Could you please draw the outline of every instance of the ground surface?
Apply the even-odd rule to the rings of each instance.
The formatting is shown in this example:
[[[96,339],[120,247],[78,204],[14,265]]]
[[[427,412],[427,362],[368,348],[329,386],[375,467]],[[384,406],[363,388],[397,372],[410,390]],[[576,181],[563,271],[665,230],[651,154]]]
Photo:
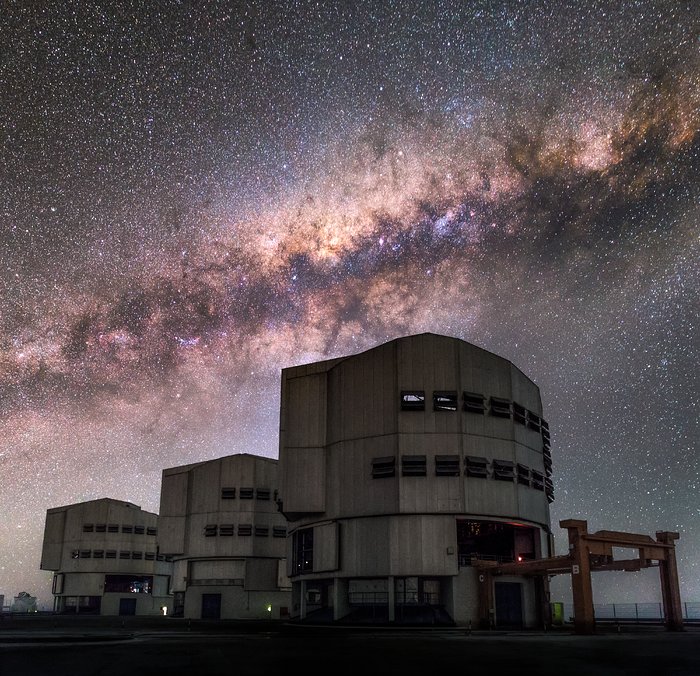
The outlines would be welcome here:
[[[366,676],[371,674],[432,676],[437,674],[571,676],[700,676],[700,627],[688,627],[685,632],[667,633],[660,627],[643,626],[601,627],[594,636],[574,636],[569,628],[543,632],[469,632],[461,628],[433,629],[375,627],[371,628],[304,627],[278,623],[207,623],[167,618],[147,619],[39,617],[0,621],[0,675],[5,676],[110,676],[247,675],[295,673]]]

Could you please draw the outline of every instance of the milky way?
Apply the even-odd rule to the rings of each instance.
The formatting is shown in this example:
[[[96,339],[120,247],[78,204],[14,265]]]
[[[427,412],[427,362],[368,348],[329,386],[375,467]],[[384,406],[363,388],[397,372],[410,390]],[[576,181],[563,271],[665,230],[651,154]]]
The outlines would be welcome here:
[[[125,499],[157,512],[161,469],[240,451],[276,457],[281,367],[359,351],[400,335],[428,331],[457,336],[509,358],[539,384],[552,433],[556,497],[552,522],[571,517],[588,518],[591,529],[678,530],[683,600],[700,601],[700,486],[698,404],[699,314],[700,7],[694,2],[592,2],[378,3],[119,3],[118,9],[87,2],[10,7],[0,30],[1,157],[0,176],[0,465],[2,469],[0,591],[8,598],[26,589],[50,603],[50,573],[38,571],[44,515],[49,507],[105,496]],[[598,600],[656,600],[656,579],[641,575],[595,583]]]

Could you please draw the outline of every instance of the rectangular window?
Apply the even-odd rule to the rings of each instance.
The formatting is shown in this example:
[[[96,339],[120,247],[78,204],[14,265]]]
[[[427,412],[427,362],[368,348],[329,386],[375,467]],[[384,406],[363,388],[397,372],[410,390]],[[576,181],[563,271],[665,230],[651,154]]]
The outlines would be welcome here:
[[[223,487],[221,490],[221,500],[235,499],[236,495],[236,487]]]
[[[112,533],[117,533],[119,532],[119,528],[118,524],[108,524],[107,528],[107,532]]]
[[[104,557],[104,550],[94,550],[93,553],[93,558],[98,559],[103,559]]]
[[[134,527],[134,534],[144,534],[145,532],[145,526],[141,525],[137,525],[135,526]]]
[[[531,487],[537,490],[544,491],[544,475],[540,472],[533,469],[531,472]]]
[[[156,536],[157,534],[157,527],[149,526],[146,530],[146,534],[150,536]]]
[[[83,532],[86,533],[90,533],[94,531],[94,525],[92,524],[83,524]]]
[[[530,486],[530,468],[519,463],[517,465],[517,479],[518,483],[523,485]]]
[[[425,392],[422,390],[412,390],[410,391],[401,391],[401,410],[410,411],[425,410]]]
[[[427,463],[425,455],[401,455],[401,464],[402,476],[426,476],[426,467]]]
[[[105,575],[104,586],[105,593],[139,593],[150,594],[153,586],[153,576],[113,575]]]
[[[143,558],[143,552],[139,551],[132,551],[132,559],[135,560],[142,560]]]
[[[487,478],[488,474],[488,462],[486,458],[474,456],[466,456],[465,461],[466,468],[465,469],[467,477]]]
[[[514,477],[514,464],[512,461],[502,460],[493,460],[492,463],[494,474],[494,479],[505,481],[513,481]]]
[[[205,537],[215,537],[217,534],[217,525],[215,524],[207,524],[204,528],[204,533]]]
[[[463,394],[463,410],[474,413],[483,414],[485,410],[485,397],[481,394],[464,391]]]
[[[393,456],[374,458],[372,461],[372,478],[386,478],[395,476],[395,457]]]
[[[155,552],[145,552],[144,557],[145,560],[152,561],[156,559],[156,556]]]
[[[241,488],[240,489],[240,499],[253,499],[254,495],[254,489],[251,487],[243,487]]]
[[[282,526],[274,526],[273,529],[273,537],[278,538],[285,538],[287,534],[287,530],[286,527]]]
[[[81,559],[91,558],[91,550],[80,550],[80,554],[79,555]]]
[[[433,411],[457,411],[458,405],[458,396],[456,391],[437,391],[433,393]]]
[[[525,408],[519,404],[513,402],[513,419],[517,422],[521,424],[525,425],[527,420],[527,412]]]
[[[96,524],[95,527],[95,532],[101,533],[105,533],[106,531],[106,524]]]
[[[511,418],[511,404],[510,400],[491,396],[490,401],[490,414],[497,417],[507,418]]]
[[[460,476],[460,460],[459,455],[435,455],[435,472],[436,476]]]
[[[541,418],[537,414],[533,412],[528,410],[527,413],[527,427],[537,432],[541,432]]]
[[[307,528],[294,532],[293,537],[292,547],[293,557],[292,568],[295,573],[313,572],[313,528]]]
[[[219,527],[219,535],[225,537],[234,535],[234,524],[221,524]]]
[[[239,524],[237,532],[237,536],[252,536],[252,524]]]
[[[261,500],[270,500],[271,494],[271,490],[268,488],[256,488],[256,499]]]
[[[119,553],[119,559],[124,559],[122,560],[130,559],[131,557],[131,553],[130,551],[120,550]]]
[[[156,554],[156,560],[159,561],[165,561],[165,556],[161,554]]]
[[[554,491],[553,482],[551,478],[545,477],[544,481],[545,487],[545,491],[547,498],[550,503],[554,501]]]
[[[129,525],[122,525],[121,530],[122,533],[126,533],[130,534],[133,533],[133,526]]]
[[[116,550],[106,550],[105,554],[105,558],[108,559],[115,559],[117,558],[117,554]]]
[[[256,525],[255,528],[255,536],[258,537],[268,537],[269,535],[269,527],[267,526],[260,526]]]

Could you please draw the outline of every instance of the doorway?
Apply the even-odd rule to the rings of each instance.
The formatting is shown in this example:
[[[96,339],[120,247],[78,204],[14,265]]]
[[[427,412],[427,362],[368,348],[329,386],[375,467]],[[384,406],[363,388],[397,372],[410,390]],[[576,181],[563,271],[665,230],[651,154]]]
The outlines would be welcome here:
[[[201,619],[220,619],[221,613],[221,594],[202,594]]]
[[[515,582],[495,582],[496,625],[499,627],[522,627],[523,623],[522,604],[522,584]]]

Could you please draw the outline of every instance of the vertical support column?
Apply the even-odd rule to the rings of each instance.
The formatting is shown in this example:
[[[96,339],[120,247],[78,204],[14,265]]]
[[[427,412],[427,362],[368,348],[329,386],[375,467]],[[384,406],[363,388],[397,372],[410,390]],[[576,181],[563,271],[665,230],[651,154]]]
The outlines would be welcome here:
[[[307,606],[307,585],[306,580],[301,579],[300,584],[300,613],[299,618],[302,620],[306,618]]]
[[[568,530],[569,546],[569,551],[572,562],[572,590],[574,610],[574,628],[576,634],[592,634],[595,630],[595,621],[591,580],[590,557],[585,537],[587,533],[587,521],[570,519],[560,521],[560,526]]]
[[[658,542],[670,546],[665,549],[665,558],[659,562],[660,576],[665,624],[667,629],[673,631],[683,631],[682,605],[680,594],[675,549],[675,540],[679,539],[679,534],[674,532],[656,532],[656,538]]]
[[[483,629],[493,629],[495,620],[495,611],[493,599],[493,575],[485,568],[480,568],[477,575],[478,583],[479,613],[479,626]]]
[[[388,602],[388,621],[392,623],[395,621],[395,580],[394,576],[388,576],[387,580]]]

